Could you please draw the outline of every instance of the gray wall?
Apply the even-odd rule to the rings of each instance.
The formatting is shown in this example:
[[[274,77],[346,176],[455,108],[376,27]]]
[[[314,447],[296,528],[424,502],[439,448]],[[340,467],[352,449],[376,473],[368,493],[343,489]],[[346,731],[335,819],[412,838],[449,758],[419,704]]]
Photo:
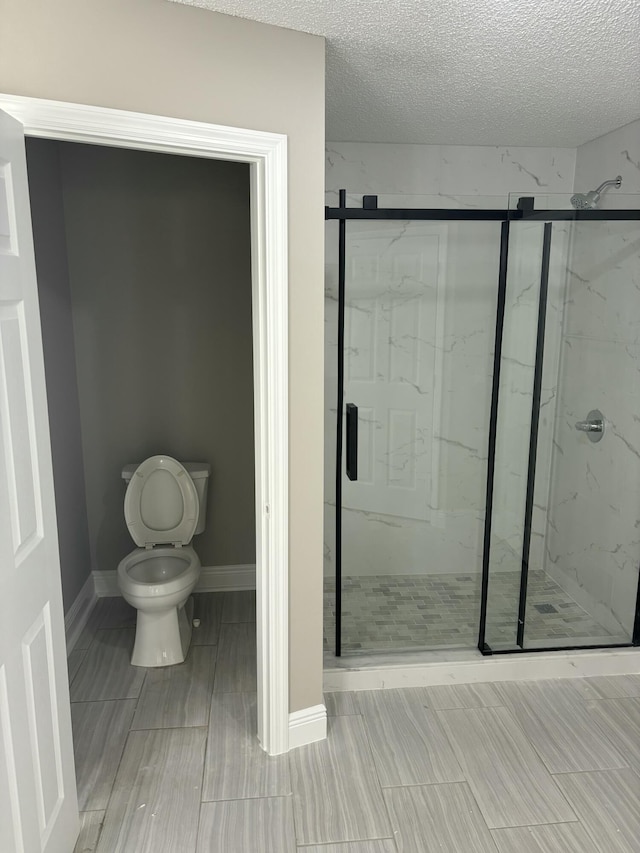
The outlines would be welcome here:
[[[28,139],[26,145],[42,330],[52,451],[64,609],[67,614],[91,570],[85,489],[71,304],[65,237],[62,193],[57,144],[42,140]]]
[[[253,395],[252,358],[249,169],[243,164],[59,142],[76,351],[91,558],[93,569],[110,571],[134,547],[123,517],[124,484],[119,475],[123,464],[163,452],[185,461],[206,461],[212,465],[206,531],[193,542],[204,566],[255,562]]]

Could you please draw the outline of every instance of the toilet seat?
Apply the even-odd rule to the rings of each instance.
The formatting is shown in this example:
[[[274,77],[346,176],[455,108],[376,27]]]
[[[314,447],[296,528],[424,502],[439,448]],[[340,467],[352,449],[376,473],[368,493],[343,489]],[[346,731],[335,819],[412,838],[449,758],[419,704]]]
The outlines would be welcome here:
[[[155,545],[170,544],[176,546],[187,545],[192,539],[198,522],[199,506],[196,488],[185,467],[172,457],[161,455],[148,458],[138,466],[132,477],[125,494],[124,513],[131,537],[139,547],[151,548]]]
[[[200,561],[194,549],[188,546],[179,549],[169,546],[150,549],[138,548],[129,553],[120,563],[117,570],[119,586],[131,596],[147,599],[171,596],[196,583],[200,568]]]

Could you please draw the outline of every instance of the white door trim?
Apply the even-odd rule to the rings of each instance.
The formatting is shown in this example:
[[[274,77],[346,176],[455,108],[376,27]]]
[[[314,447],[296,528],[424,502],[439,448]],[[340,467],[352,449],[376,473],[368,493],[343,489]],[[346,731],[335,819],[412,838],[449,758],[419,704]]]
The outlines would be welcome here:
[[[21,121],[28,136],[140,149],[250,163],[251,171],[251,203],[256,484],[256,552],[258,703],[258,739],[267,753],[274,755],[288,751],[289,714],[288,681],[288,239],[287,186],[287,137],[283,135],[84,105],[0,94],[0,108]]]

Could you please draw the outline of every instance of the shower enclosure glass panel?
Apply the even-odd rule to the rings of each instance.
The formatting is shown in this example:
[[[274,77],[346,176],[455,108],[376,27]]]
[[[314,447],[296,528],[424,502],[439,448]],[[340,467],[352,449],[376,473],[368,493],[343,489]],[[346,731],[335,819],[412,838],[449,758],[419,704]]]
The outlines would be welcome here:
[[[488,429],[495,324],[500,222],[380,221],[347,222],[345,282],[344,400],[345,410],[342,486],[342,653],[476,646],[479,613]]]
[[[634,632],[640,558],[640,423],[636,390],[640,356],[640,222],[636,221],[523,221],[510,223],[499,389],[485,640],[492,650],[601,646],[631,643]],[[603,433],[589,414],[594,409],[604,413]],[[618,203],[621,210],[639,206],[628,198]],[[546,200],[535,207],[567,208],[566,202],[552,205]]]
[[[562,326],[557,318],[558,359],[552,366],[558,377],[554,419],[542,440],[552,448],[543,562],[546,573],[582,610],[565,619],[567,626],[559,626],[557,638],[546,638],[558,645],[590,643],[601,645],[631,641],[634,626],[640,557],[640,425],[637,388],[640,355],[640,222],[601,221],[571,223],[569,252],[563,276],[565,295]],[[604,414],[604,431],[599,442],[590,441],[591,435],[575,428],[596,408]],[[534,615],[525,627],[525,644],[534,645]]]
[[[527,483],[539,305],[540,298],[544,225],[540,223],[514,223],[504,230],[503,239],[508,250],[505,280],[500,284],[504,289],[504,308],[499,369],[498,410],[494,464],[495,471],[493,483],[489,573],[485,640],[493,649],[514,646],[517,638],[517,621],[524,542],[524,522],[526,511]],[[531,537],[535,547],[538,537]]]

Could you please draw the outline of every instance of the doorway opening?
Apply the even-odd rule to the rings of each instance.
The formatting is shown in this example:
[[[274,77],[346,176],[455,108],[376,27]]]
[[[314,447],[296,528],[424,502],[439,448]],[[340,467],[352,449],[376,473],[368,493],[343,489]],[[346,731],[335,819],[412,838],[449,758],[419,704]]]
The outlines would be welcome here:
[[[224,711],[228,692],[256,693],[255,518],[250,177],[248,164],[94,145],[27,138],[26,147],[47,392],[63,596],[65,616],[97,577],[101,594],[83,632],[75,637],[69,660],[71,703],[79,810],[83,812],[107,807],[104,793],[115,780],[103,755],[123,752],[127,730],[206,726]],[[202,566],[194,595],[194,629],[184,664],[157,672],[130,665],[138,612],[123,600],[114,569],[134,548],[124,517],[125,469],[157,454],[182,460],[193,477],[210,470],[204,530],[191,543]],[[98,718],[107,737],[98,755],[89,747]]]
[[[205,584],[215,589],[217,566],[226,568],[223,584],[232,589],[234,566],[244,588],[255,566],[255,519],[251,261],[249,165],[241,163],[42,139],[27,139],[27,155],[53,457],[65,613],[77,598],[90,570],[98,573],[104,591],[116,594],[114,570],[133,545],[124,520],[122,467],[164,453],[183,461],[211,464],[205,531],[193,541],[202,565]]]

